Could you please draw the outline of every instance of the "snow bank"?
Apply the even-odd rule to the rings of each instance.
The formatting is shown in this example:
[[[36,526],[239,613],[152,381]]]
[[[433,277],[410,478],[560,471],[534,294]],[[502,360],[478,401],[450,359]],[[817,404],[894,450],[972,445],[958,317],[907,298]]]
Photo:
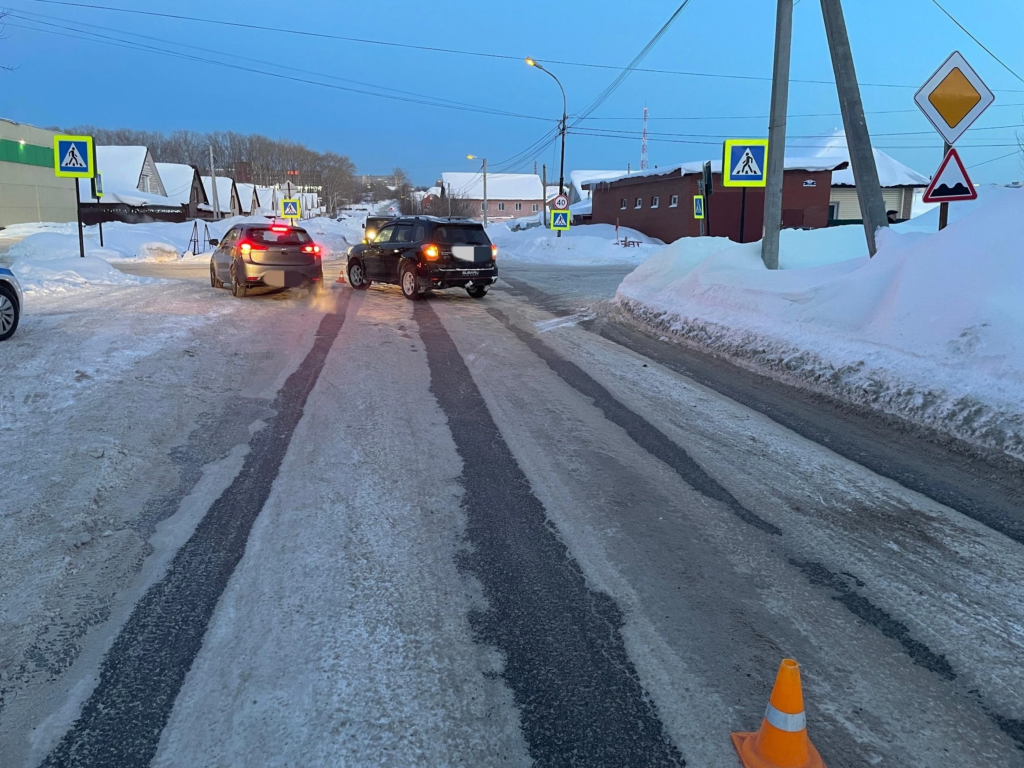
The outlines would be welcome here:
[[[87,255],[84,259],[78,256],[67,254],[41,260],[19,259],[12,267],[27,296],[38,296],[68,293],[85,287],[101,285],[139,285],[162,282],[162,281],[125,274],[112,267],[108,261],[93,255]]]
[[[639,264],[664,243],[634,230],[620,227],[619,237],[642,242],[641,246],[627,248],[616,244],[615,226],[605,224],[598,224],[573,227],[558,238],[554,232],[542,227],[521,231],[511,231],[505,222],[488,227],[487,232],[491,239],[499,248],[499,258],[506,261],[542,264],[576,265]]]
[[[779,272],[769,272],[760,265],[759,244],[738,245],[712,238],[684,239],[657,252],[623,281],[616,296],[620,307],[640,321],[678,339],[696,343],[782,379],[820,390],[854,403],[871,406],[1024,459],[1024,301],[1024,264],[1019,245],[1024,239],[1024,190],[1000,189],[972,208],[953,216],[954,222],[940,234],[926,221],[913,221],[880,234],[880,251],[873,260],[863,255],[863,230],[859,227],[783,232]]]

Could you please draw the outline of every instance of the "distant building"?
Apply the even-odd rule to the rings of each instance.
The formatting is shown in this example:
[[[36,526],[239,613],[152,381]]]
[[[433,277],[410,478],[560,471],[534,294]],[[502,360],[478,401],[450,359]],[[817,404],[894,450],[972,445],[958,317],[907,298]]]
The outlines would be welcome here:
[[[197,219],[200,214],[200,205],[209,205],[199,172],[192,166],[184,164],[157,163],[156,167],[168,197],[173,203],[183,206],[186,210],[187,219]]]
[[[703,162],[692,162],[625,175],[617,178],[585,182],[582,186],[592,192],[592,222],[623,225],[667,242],[701,235],[701,222],[694,218],[693,199],[698,193],[698,181],[702,178]],[[848,162],[827,158],[786,158],[783,187],[783,227],[811,229],[828,227],[829,222],[829,203],[833,171],[845,168]],[[708,217],[705,221],[705,234],[727,237],[737,242],[752,242],[762,239],[763,229],[764,189],[747,188],[745,198],[741,189],[721,187],[721,160],[712,161],[713,194],[708,201]]]
[[[77,220],[74,180],[55,177],[54,173],[53,132],[0,118],[0,227],[19,223],[44,221],[68,222]]]
[[[274,187],[255,186],[254,192],[256,203],[256,208],[253,213],[263,215],[276,215],[278,207],[279,193]]]
[[[255,194],[256,184],[235,181],[236,191],[239,201],[239,207],[241,215],[247,216],[253,214],[258,207]]]
[[[487,174],[487,212],[489,221],[499,221],[515,219],[536,214],[541,211],[544,201],[544,191],[540,177],[535,174],[498,174]],[[482,173],[448,172],[442,174],[443,184],[453,197],[464,199],[470,203],[474,212],[474,218],[482,219],[484,211],[483,178]]]
[[[591,198],[590,190],[585,186],[590,182],[619,178],[630,174],[629,170],[575,170],[570,171],[566,186],[570,204],[572,205]]]

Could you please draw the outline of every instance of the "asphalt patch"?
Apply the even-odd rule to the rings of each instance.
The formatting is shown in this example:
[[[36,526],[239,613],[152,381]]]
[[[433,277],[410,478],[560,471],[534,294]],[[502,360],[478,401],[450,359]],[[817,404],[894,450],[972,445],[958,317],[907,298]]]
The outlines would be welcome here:
[[[554,371],[564,381],[583,395],[591,399],[608,420],[622,428],[637,445],[670,467],[690,486],[704,495],[723,504],[742,521],[769,534],[782,535],[782,529],[747,509],[724,487],[702,469],[686,451],[659,430],[619,401],[605,388],[576,365],[562,357],[533,335],[519,328],[500,310],[489,308],[488,312],[510,330]]]
[[[465,490],[466,534],[472,549],[459,557],[458,567],[481,582],[490,608],[468,616],[477,641],[497,647],[505,656],[503,678],[514,694],[530,755],[538,766],[615,766],[683,766],[686,762],[667,736],[654,705],[646,695],[625,650],[621,632],[624,622],[620,609],[608,595],[590,590],[580,569],[557,534],[492,417],[460,353],[428,302],[417,302],[414,312],[431,371],[431,391],[448,418],[449,428],[463,462],[461,482]]]
[[[164,577],[147,591],[112,644],[101,665],[98,684],[83,707],[80,716],[42,764],[47,768],[144,768],[154,758],[162,732],[187,673],[199,651],[209,621],[235,567],[242,558],[251,528],[268,498],[295,429],[303,415],[305,403],[322,370],[328,354],[343,325],[351,291],[341,291],[336,313],[323,317],[313,347],[276,396],[266,427],[253,436],[243,467],[228,489],[214,502],[190,538],[174,557]]]

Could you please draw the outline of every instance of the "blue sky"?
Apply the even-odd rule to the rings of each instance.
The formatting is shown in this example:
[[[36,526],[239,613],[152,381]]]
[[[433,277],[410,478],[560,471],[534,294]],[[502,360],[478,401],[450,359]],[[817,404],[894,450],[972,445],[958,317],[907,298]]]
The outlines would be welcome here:
[[[0,64],[18,65],[14,73],[0,73],[0,116],[41,126],[89,123],[110,127],[258,132],[349,155],[362,172],[383,173],[400,164],[418,183],[432,183],[443,170],[471,170],[477,166],[464,155],[487,156],[493,169],[540,139],[561,113],[561,98],[554,81],[519,60],[492,59],[222,27],[24,0],[0,0],[0,6],[57,24],[113,36],[144,35],[145,52],[28,30],[23,18],[10,19],[0,49]],[[265,0],[180,0],[174,4],[92,0],[97,4],[322,32],[344,36],[523,57],[625,66],[677,8],[678,0],[498,3],[471,0],[405,1],[378,4],[305,0],[276,3]],[[961,51],[996,93],[996,103],[956,145],[977,182],[1024,179],[1019,155],[986,162],[1015,151],[1017,126],[1024,120],[1024,85],[971,41],[929,0],[846,0],[845,10],[860,81],[898,87],[864,86],[862,92],[875,145],[929,176],[941,161],[941,140],[911,102],[914,92],[954,49]],[[578,130],[640,131],[643,106],[649,106],[651,132],[677,134],[650,141],[650,163],[663,165],[718,156],[722,136],[766,136],[769,81],[635,72]],[[692,0],[641,67],[734,76],[768,77],[771,73],[775,3],[770,0]],[[1019,42],[1024,6],[1020,0],[941,0],[944,6],[1014,70],[1024,76],[1024,54]],[[791,154],[800,154],[799,144],[842,126],[833,84],[792,83],[789,114],[789,125]],[[799,0],[794,13],[793,79],[832,81],[831,67],[818,0]],[[206,51],[233,63],[366,90],[395,89],[543,119],[497,116],[394,101],[210,65]],[[569,135],[566,168],[619,169],[640,164],[640,136],[627,134],[622,138]],[[581,112],[616,75],[615,70],[548,64],[566,86],[571,114]],[[557,172],[557,145],[553,144],[514,170],[532,170],[533,159],[548,164],[549,178]],[[171,50],[204,60],[196,61],[157,55],[150,50]]]

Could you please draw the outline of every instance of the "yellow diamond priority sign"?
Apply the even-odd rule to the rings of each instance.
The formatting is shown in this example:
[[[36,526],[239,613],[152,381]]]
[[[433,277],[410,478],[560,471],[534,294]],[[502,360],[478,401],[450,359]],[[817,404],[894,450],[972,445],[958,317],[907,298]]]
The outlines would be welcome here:
[[[948,144],[953,145],[973,123],[994,101],[994,95],[959,52],[954,52],[915,95],[915,102]]]

